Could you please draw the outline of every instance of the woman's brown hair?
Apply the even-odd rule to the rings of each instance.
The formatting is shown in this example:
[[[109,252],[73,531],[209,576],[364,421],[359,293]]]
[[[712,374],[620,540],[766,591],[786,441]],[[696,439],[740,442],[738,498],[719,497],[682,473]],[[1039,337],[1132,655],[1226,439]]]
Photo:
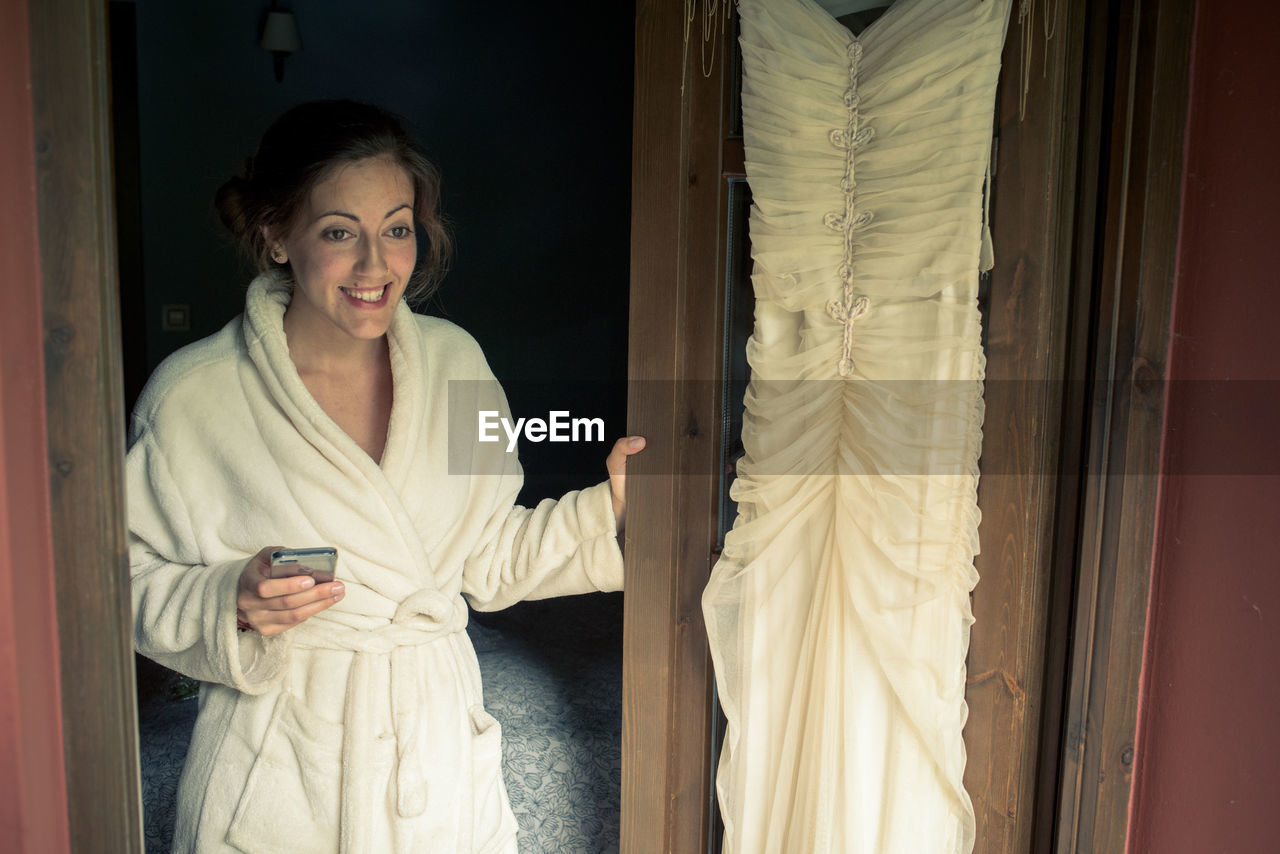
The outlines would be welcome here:
[[[242,250],[260,271],[289,268],[272,260],[265,233],[285,234],[299,208],[306,203],[312,188],[339,166],[375,157],[388,157],[405,170],[414,187],[414,216],[418,232],[418,260],[404,296],[412,303],[424,301],[433,293],[448,266],[453,242],[439,212],[440,178],[437,168],[419,151],[398,117],[380,107],[348,100],[313,101],[293,107],[279,117],[265,132],[254,155],[246,160],[243,173],[227,181],[216,193],[215,205],[220,218]]]

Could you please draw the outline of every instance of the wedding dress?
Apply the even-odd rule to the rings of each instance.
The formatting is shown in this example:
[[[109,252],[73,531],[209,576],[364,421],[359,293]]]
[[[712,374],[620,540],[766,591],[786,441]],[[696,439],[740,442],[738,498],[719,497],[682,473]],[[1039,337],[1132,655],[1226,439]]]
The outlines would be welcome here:
[[[702,599],[720,696],[729,725],[716,781],[728,852],[953,854],[973,849],[973,808],[962,784],[965,668],[979,516],[976,501],[984,365],[977,294],[979,269],[987,253],[983,193],[991,149],[995,87],[1011,0],[900,0],[856,38],[812,0],[742,0],[743,107],[756,303],[741,459],[732,493],[740,512]]]

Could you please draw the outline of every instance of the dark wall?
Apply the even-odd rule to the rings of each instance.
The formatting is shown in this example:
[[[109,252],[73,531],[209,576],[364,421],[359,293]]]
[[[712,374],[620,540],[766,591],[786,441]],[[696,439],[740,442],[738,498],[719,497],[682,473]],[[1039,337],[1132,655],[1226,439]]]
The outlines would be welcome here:
[[[1280,556],[1275,539],[1280,513],[1280,370],[1275,329],[1280,307],[1276,254],[1280,165],[1274,154],[1280,119],[1274,104],[1279,89],[1272,34],[1280,28],[1280,8],[1273,4],[1197,2],[1169,370],[1172,380],[1168,398],[1149,618],[1139,712],[1139,732],[1128,848],[1133,853],[1274,852],[1276,812],[1280,799]]]
[[[426,311],[447,317],[477,336],[519,415],[544,415],[552,407],[607,419],[611,435],[624,432],[634,7],[632,3],[475,3],[464,0],[364,0],[360,4],[294,3],[304,49],[286,60],[283,84],[274,80],[271,55],[257,46],[266,0],[226,0],[213,5],[137,0],[137,135],[140,180],[142,300],[126,306],[126,335],[145,339],[145,373],[176,347],[214,332],[240,311],[250,271],[234,254],[213,213],[211,199],[218,186],[238,169],[269,122],[290,105],[315,98],[348,97],[377,102],[405,116],[444,176],[444,208],[455,229],[458,255],[439,297]],[[190,305],[191,329],[186,333],[161,330],[161,306]],[[536,473],[539,447],[521,456]],[[548,476],[581,466],[552,464]],[[607,385],[588,387],[568,380],[603,380]]]

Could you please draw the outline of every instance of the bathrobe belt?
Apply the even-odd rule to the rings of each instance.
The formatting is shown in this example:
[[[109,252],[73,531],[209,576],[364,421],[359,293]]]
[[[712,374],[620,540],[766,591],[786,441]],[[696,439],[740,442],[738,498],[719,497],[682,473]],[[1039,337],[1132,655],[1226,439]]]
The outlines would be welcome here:
[[[373,788],[369,779],[374,723],[370,693],[372,668],[389,666],[393,728],[397,744],[396,801],[399,816],[414,818],[425,812],[427,797],[418,729],[415,724],[424,701],[413,649],[465,629],[469,612],[461,597],[449,597],[436,589],[423,589],[401,602],[390,624],[368,632],[324,621],[309,620],[296,628],[294,647],[349,650],[355,653],[349,674],[344,716],[342,793],[340,851],[346,854],[369,851]]]

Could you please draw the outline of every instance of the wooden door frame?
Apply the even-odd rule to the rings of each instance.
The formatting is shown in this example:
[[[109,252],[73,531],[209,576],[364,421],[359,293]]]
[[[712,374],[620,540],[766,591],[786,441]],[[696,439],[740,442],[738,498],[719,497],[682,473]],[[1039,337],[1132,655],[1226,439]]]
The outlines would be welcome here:
[[[106,2],[99,0],[46,0],[28,3],[35,132],[39,249],[41,269],[50,504],[58,612],[64,752],[71,850],[78,852],[142,852],[143,837],[123,485],[124,423],[113,194]]]
[[[981,551],[975,561],[980,580],[972,595],[974,617],[968,659],[965,785],[973,800],[978,854],[1030,851],[1041,787],[1041,742],[1056,740],[1055,692],[1060,683],[1045,665],[1061,655],[1045,629],[1061,620],[1061,590],[1053,585],[1057,543],[1071,536],[1074,478],[1058,478],[1060,464],[1070,473],[1079,462],[1072,458],[1077,443],[1064,394],[1071,365],[1072,273],[1078,155],[1082,4],[1059,4],[1058,38],[1032,41],[1035,74],[1023,109],[1022,46],[1015,10],[1002,60],[993,161],[992,229],[996,263],[984,298],[986,365],[984,440],[978,495]]]
[[[717,539],[720,402],[718,394],[722,347],[723,222],[727,199],[722,162],[727,64],[723,60],[730,33],[723,28],[704,46],[700,25],[690,34],[682,5],[665,0],[638,0],[636,12],[636,55],[633,157],[628,432],[649,437],[645,453],[629,463],[624,628],[621,851],[647,854],[706,851],[710,831],[711,747],[713,679],[701,603]]]
[[[1152,483],[1110,475],[1154,471],[1162,427],[1165,368],[1193,0],[1126,0],[1133,25],[1122,56],[1132,72],[1110,100],[1096,100],[1097,66],[1085,64],[1085,35],[1111,23],[1102,4],[1058,4],[1057,39],[1049,41],[1051,97],[1037,97],[1014,128],[1007,51],[998,182],[1022,171],[1024,190],[1041,191],[1038,235],[1010,236],[1009,218],[1028,218],[996,191],[997,271],[1037,335],[1029,365],[1047,380],[1083,376],[1094,383],[1089,424],[1070,428],[1071,397],[1041,395],[1025,406],[989,400],[988,425],[1002,405],[1034,416],[1009,438],[1029,455],[1005,469],[1016,482],[983,481],[984,553],[970,668],[969,783],[979,810],[981,851],[1120,850],[1126,822],[1142,633],[1134,629],[1146,611],[1155,493]],[[699,597],[713,558],[715,493],[711,473],[719,438],[716,396],[680,379],[715,380],[719,368],[725,62],[704,77],[697,39],[686,53],[683,4],[642,0],[637,3],[630,374],[631,428],[652,438],[631,490],[624,665],[623,851],[702,851],[707,838],[711,680]],[[52,523],[58,599],[65,751],[72,849],[87,853],[143,850],[123,507],[123,421],[112,199],[106,3],[85,0],[28,3],[35,116]],[[1123,159],[1108,186],[1090,185],[1089,142],[1105,125],[1123,141]],[[1102,337],[1065,324],[1086,303],[1117,332]],[[1035,134],[1058,167],[1019,155],[1017,142]],[[1053,623],[1051,604],[1066,594],[1075,604],[1068,624]],[[1026,346],[992,320],[995,351]],[[1044,632],[1073,627],[1073,643],[1046,644]],[[1100,302],[1077,282],[1108,281]],[[975,750],[974,736],[1007,745],[1005,750]],[[1009,642],[991,648],[983,639],[999,634]]]
[[[42,313],[40,301],[29,297],[40,276],[35,169],[35,128],[32,99],[28,15],[24,4],[0,5],[0,113],[6,126],[0,140],[0,278],[5,282],[6,306],[0,317],[0,770],[0,850],[23,854],[66,854],[70,851],[63,738],[60,668],[46,439]]]
[[[1183,151],[1189,95],[1194,0],[1129,0],[1102,5],[1091,23],[1096,50],[1086,99],[1103,135],[1096,151],[1110,156],[1099,164],[1096,199],[1082,200],[1078,219],[1094,223],[1093,264],[1075,274],[1081,291],[1086,274],[1093,280],[1094,330],[1088,344],[1088,427],[1085,433],[1074,573],[1076,579],[1062,727],[1053,851],[1063,854],[1120,850],[1126,845],[1138,720],[1137,705],[1149,600],[1161,448],[1167,399],[1167,365],[1184,164]]]
[[[987,426],[979,502],[984,516],[969,665],[966,785],[975,799],[979,852],[1123,850],[1138,680],[1148,599],[1158,450],[1162,433],[1164,361],[1169,325],[1193,0],[1095,2],[1052,5],[1054,38],[1042,39],[1034,18],[1028,99],[1023,110],[1022,49],[1015,12],[1003,57],[993,227],[997,252],[989,308]],[[714,483],[698,466],[718,443],[714,403],[631,388],[632,429],[655,438],[646,454],[650,475],[631,479],[624,667],[623,851],[707,851],[707,822],[690,805],[711,786],[707,735],[712,691],[698,597],[712,563]],[[718,378],[719,359],[697,335],[720,338],[724,212],[723,175],[724,70],[703,77],[696,29],[690,45],[681,4],[642,1],[637,8],[634,146],[630,380]],[[1127,39],[1106,40],[1125,17],[1135,20]]]
[[[1064,854],[1125,849],[1139,684],[1148,600],[1182,169],[1194,0],[1096,2],[1056,5],[1055,40],[1032,42],[1048,56],[1034,63],[1025,115],[1019,115],[1021,47],[1013,24],[1004,57],[994,221],[997,266],[993,276],[988,358],[987,435],[979,497],[983,518],[969,670],[966,782],[978,817],[978,854],[1031,851]]]

